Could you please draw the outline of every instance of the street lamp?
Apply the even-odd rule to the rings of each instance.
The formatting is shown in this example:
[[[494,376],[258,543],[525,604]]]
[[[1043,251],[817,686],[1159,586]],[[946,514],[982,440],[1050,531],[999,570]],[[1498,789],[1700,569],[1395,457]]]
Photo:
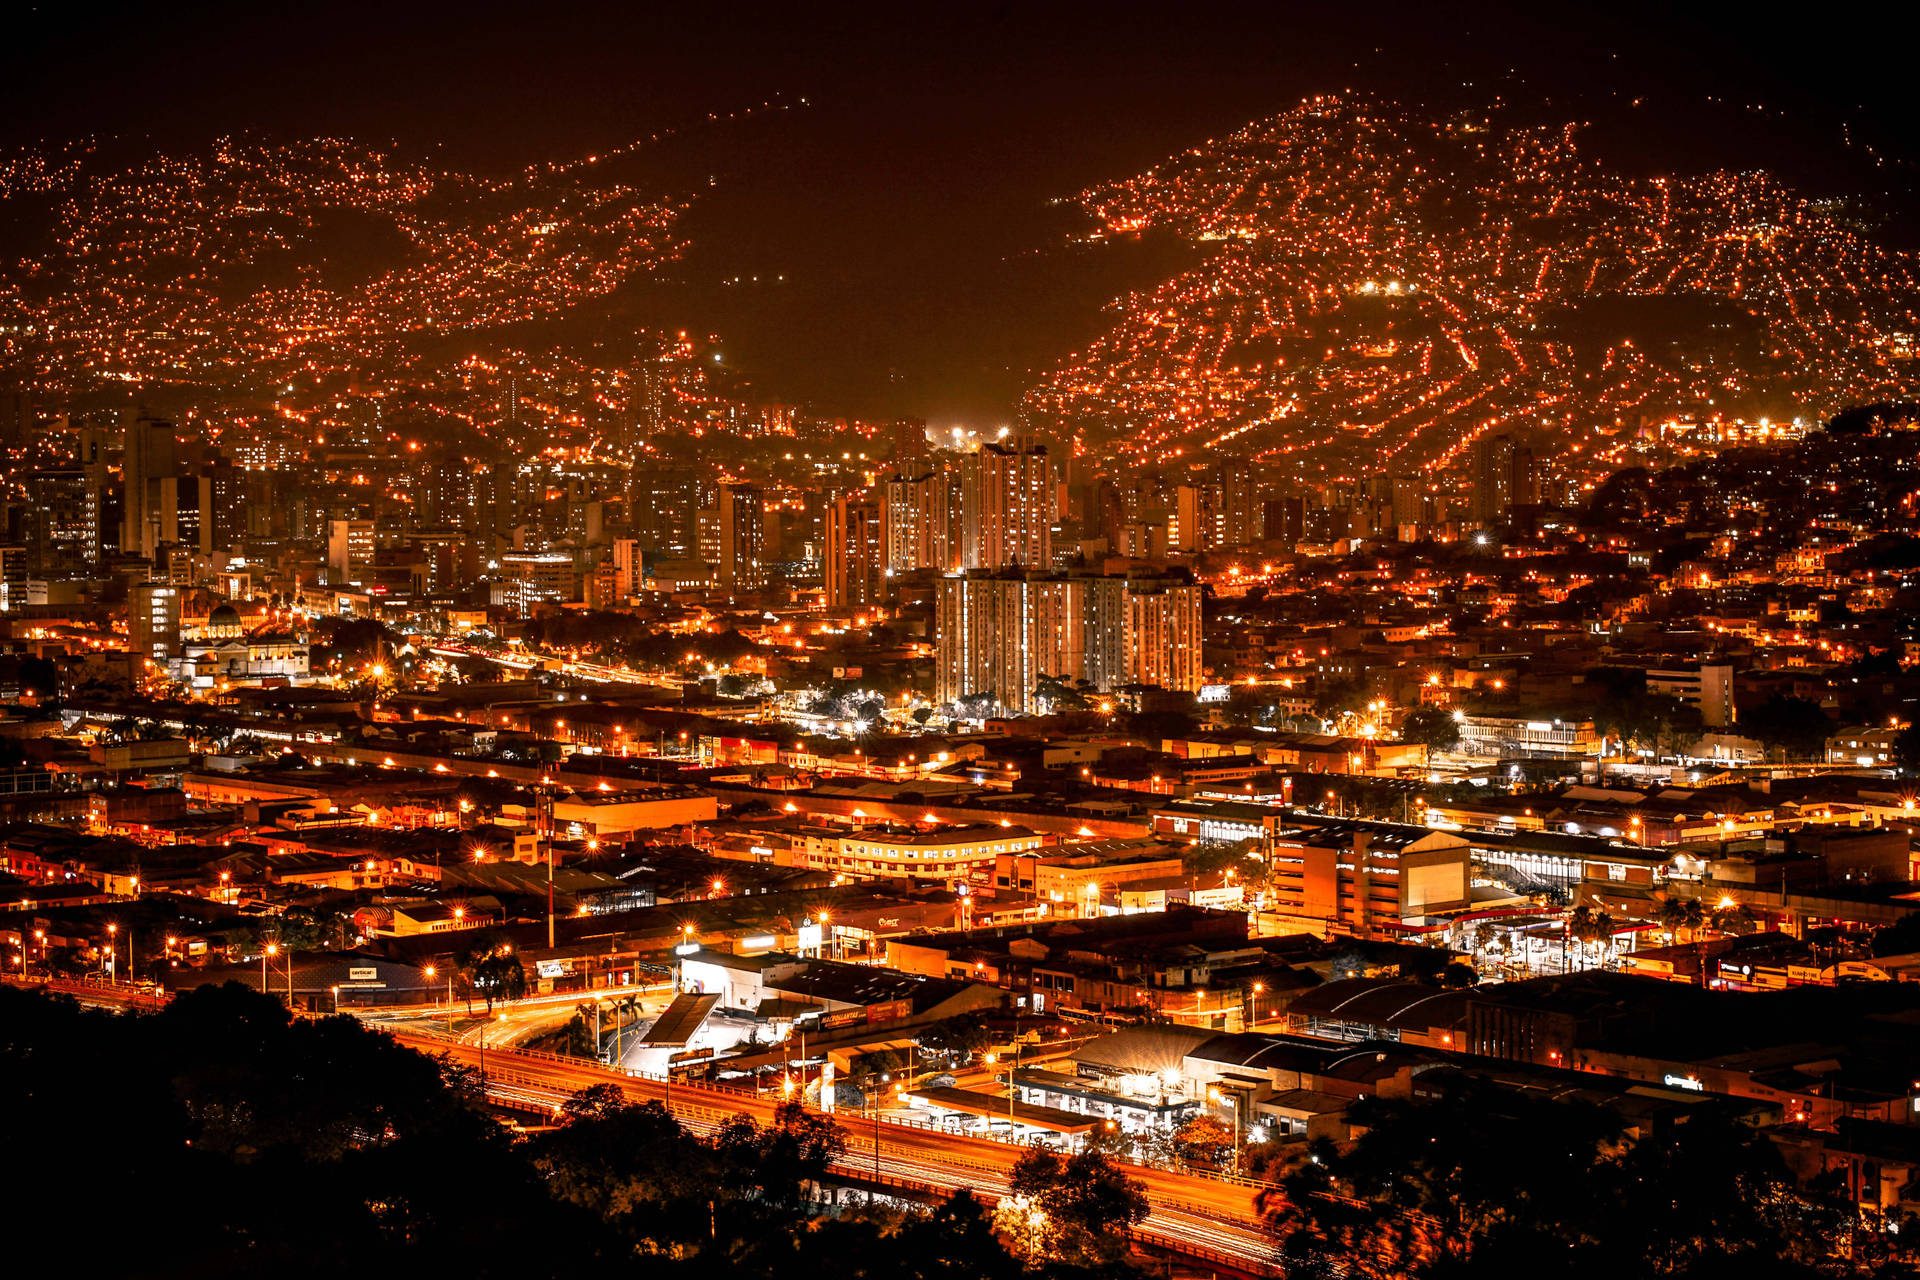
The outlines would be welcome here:
[[[1225,1098],[1231,1109],[1234,1140],[1234,1172],[1238,1174],[1241,1161],[1241,1146],[1243,1134],[1243,1128],[1240,1116],[1241,1096],[1238,1091],[1228,1094],[1217,1088],[1209,1088],[1207,1095],[1209,1101],[1218,1105]]]

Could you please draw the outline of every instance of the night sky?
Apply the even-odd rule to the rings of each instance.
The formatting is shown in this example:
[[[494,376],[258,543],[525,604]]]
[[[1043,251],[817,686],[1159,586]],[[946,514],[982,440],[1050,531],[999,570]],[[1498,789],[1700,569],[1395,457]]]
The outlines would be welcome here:
[[[220,134],[349,134],[495,169],[572,156],[672,127],[681,139],[660,155],[664,173],[704,190],[689,226],[696,247],[674,277],[623,299],[623,316],[716,332],[766,396],[804,401],[818,410],[1004,423],[1030,370],[1098,331],[1100,303],[1122,288],[1151,283],[1178,261],[1164,245],[1090,255],[1063,250],[1075,211],[1051,202],[1318,92],[1358,89],[1440,109],[1501,99],[1546,118],[1592,120],[1591,145],[1629,170],[1765,165],[1812,189],[1865,193],[1892,207],[1908,193],[1912,136],[1903,43],[1848,14],[1834,27],[1768,25],[1765,7],[1556,5],[1553,12],[1417,5],[975,6],[495,5],[16,5],[0,55],[0,125],[10,146],[89,133],[148,136],[160,147],[199,147]],[[714,124],[704,118],[771,102],[789,109]],[[735,287],[725,281],[757,274],[785,282]]]

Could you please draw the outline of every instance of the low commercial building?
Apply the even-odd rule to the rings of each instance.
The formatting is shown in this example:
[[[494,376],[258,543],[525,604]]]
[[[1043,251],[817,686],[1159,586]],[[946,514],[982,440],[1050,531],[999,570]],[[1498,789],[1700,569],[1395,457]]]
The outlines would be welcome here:
[[[633,832],[679,825],[699,819],[690,815],[694,810],[712,815],[715,803],[711,795],[677,796],[664,794],[659,788],[635,791],[581,792],[555,799],[552,812],[555,832],[565,838],[584,840],[623,838]]]
[[[965,979],[934,978],[882,967],[803,957],[779,951],[745,956],[696,948],[679,957],[680,979],[691,992],[717,996],[722,1007],[765,1017],[777,1014],[829,1029],[860,1025],[882,1025],[937,1020],[998,1007],[1006,1000],[1003,991]]]
[[[1151,839],[1092,841],[1003,855],[995,860],[994,886],[1030,895],[1053,905],[1054,914],[1097,914],[1102,893],[1123,886],[1181,876],[1183,865],[1178,848]]]
[[[1600,739],[1593,721],[1547,716],[1504,716],[1464,713],[1457,716],[1460,738],[1456,751],[1464,755],[1497,758],[1515,758],[1578,759],[1598,755]]]
[[[1155,810],[1151,816],[1154,834],[1163,838],[1214,844],[1228,844],[1264,838],[1269,823],[1280,811],[1264,805],[1237,801],[1215,800],[1187,800],[1171,802]]]
[[[1646,685],[1649,693],[1673,697],[1700,712],[1703,725],[1711,730],[1725,728],[1734,724],[1735,712],[1733,693],[1735,668],[1731,664],[1719,663],[1662,669],[1649,669],[1646,673]]]
[[[1393,940],[1436,923],[1435,918],[1467,909],[1471,854],[1468,841],[1452,834],[1409,825],[1352,821],[1306,827],[1286,827],[1276,818],[1268,852],[1272,865],[1271,909],[1276,915],[1293,917],[1315,931],[1376,940]]]
[[[847,875],[955,880],[989,884],[993,877],[997,859],[1036,850],[1044,844],[1042,837],[1025,827],[987,823],[952,826],[910,827],[868,827],[844,834],[816,829],[803,838],[807,865]]]

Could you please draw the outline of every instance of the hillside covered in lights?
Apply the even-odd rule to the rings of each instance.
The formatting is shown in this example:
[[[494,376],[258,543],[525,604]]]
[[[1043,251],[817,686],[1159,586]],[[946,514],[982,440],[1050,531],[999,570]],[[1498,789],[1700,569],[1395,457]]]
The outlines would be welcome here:
[[[1110,323],[1092,344],[1057,363],[1024,397],[1025,419],[1109,458],[1157,465],[1214,453],[1283,465],[1326,479],[1448,466],[1489,430],[1525,429],[1569,451],[1606,449],[1606,436],[1652,421],[1816,417],[1849,403],[1907,393],[1915,386],[1916,272],[1912,257],[1879,246],[1847,201],[1807,198],[1759,171],[1629,179],[1583,151],[1579,127],[1511,127],[1473,116],[1430,121],[1367,99],[1318,98],[1177,155],[1144,173],[1079,193],[1097,241],[1160,232],[1212,247],[1195,267],[1114,303]]]
[[[117,385],[141,392],[194,385],[269,396],[294,377],[391,369],[436,333],[474,334],[563,314],[675,259],[685,246],[678,228],[687,200],[626,175],[622,160],[643,144],[500,177],[481,176],[352,141],[324,138],[288,143],[224,140],[192,154],[130,154],[126,144],[92,141],[0,157],[0,204],[12,250],[0,270],[0,363],[30,372],[43,390],[74,396]]]

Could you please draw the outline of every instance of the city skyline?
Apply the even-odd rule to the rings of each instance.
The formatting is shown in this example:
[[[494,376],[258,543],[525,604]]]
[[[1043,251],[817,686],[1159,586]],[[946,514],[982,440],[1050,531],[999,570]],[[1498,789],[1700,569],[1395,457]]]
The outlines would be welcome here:
[[[1004,7],[258,6],[29,8],[0,52],[0,958],[0,1083],[21,1181],[12,1239],[64,1246],[84,1274],[755,1280],[1431,1280],[1567,1272],[1572,1280],[1915,1280],[1920,1267],[1920,215],[1903,45],[1860,16],[1643,8]]]

